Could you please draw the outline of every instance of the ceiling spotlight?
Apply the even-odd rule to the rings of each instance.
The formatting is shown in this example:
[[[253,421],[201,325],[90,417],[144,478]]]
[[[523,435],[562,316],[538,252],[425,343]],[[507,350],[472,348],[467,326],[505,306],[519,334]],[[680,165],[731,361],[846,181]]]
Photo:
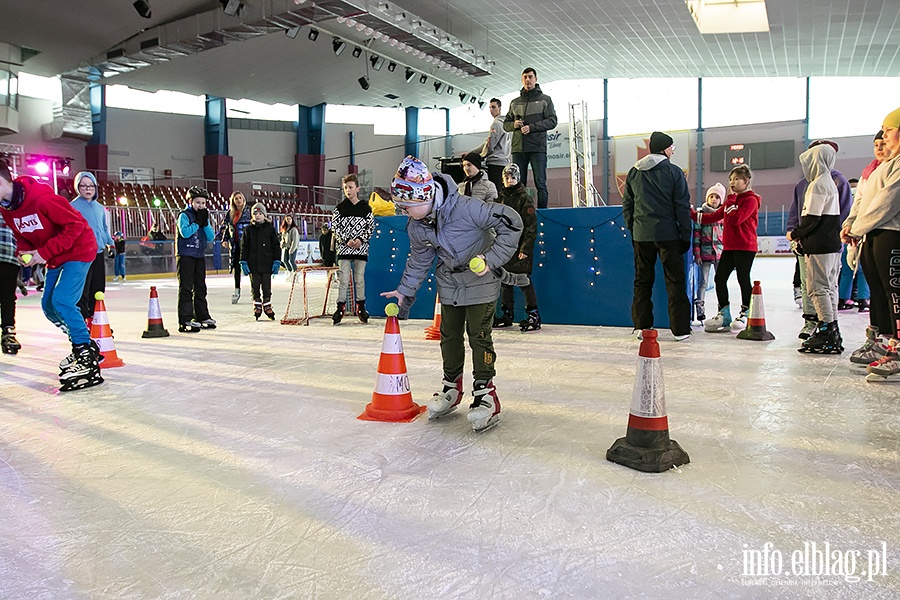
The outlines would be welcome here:
[[[345,50],[346,46],[345,42],[339,38],[335,37],[332,43],[333,50],[335,55],[339,56]]]
[[[151,18],[151,8],[149,4],[146,0],[136,0],[133,5],[138,14],[142,17],[147,19]]]
[[[474,104],[476,102],[476,98],[473,96],[471,96],[469,100],[470,104]]]
[[[410,83],[415,77],[416,73],[411,69],[406,67],[405,72],[405,77],[406,83]]]
[[[390,61],[387,68],[389,72],[393,72],[396,70],[397,64],[396,62],[392,61]]]
[[[311,28],[308,34],[308,39],[311,41],[316,41],[319,35],[319,31],[315,28]]]
[[[448,95],[453,95],[454,91],[454,87],[453,86],[449,86],[448,85],[447,90]]]
[[[301,29],[301,27],[299,26],[295,26],[290,28],[285,31],[285,35],[289,38],[291,39],[295,39],[298,35]]]
[[[383,66],[385,62],[384,58],[377,55],[372,55],[370,58],[370,62],[374,70],[379,71]]]
[[[423,74],[422,73],[419,80],[421,84],[423,84],[427,83],[428,78],[427,75]]]
[[[369,87],[369,82],[367,77],[363,76],[358,79],[358,82],[360,86],[363,90],[368,90],[370,86]]]
[[[437,81],[435,83],[434,81],[434,86],[435,92],[439,94],[443,91],[444,87],[444,83]]]
[[[360,57],[362,53],[362,49],[358,46],[357,46],[353,49],[352,54],[354,58],[358,58]]]
[[[459,94],[460,102],[464,104],[468,98],[468,95],[464,92],[460,92]]]
[[[483,110],[485,106],[485,101],[483,100],[478,100],[478,102],[477,103],[480,110]],[[474,101],[475,99],[473,96],[472,100]]]
[[[243,3],[239,0],[219,0],[224,9],[225,14],[231,16],[237,16],[240,11],[243,7]]]

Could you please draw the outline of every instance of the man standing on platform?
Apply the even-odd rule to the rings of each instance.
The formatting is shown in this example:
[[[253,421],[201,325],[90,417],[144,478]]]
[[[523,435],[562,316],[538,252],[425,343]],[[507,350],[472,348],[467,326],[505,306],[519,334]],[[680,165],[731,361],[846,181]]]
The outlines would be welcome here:
[[[664,133],[652,132],[649,145],[650,154],[637,161],[627,174],[622,206],[626,227],[632,233],[635,273],[632,315],[635,330],[653,329],[653,307],[651,299],[657,256],[661,259],[666,283],[670,328],[678,342],[690,338],[690,302],[687,296],[684,255],[691,247],[692,226],[689,188],[683,170],[669,161],[675,149],[673,138]]]
[[[488,136],[483,145],[472,151],[481,155],[484,167],[487,173],[488,180],[493,183],[498,192],[503,189],[502,173],[505,167],[511,163],[511,134],[504,130],[504,119],[500,115],[502,105],[500,99],[492,98],[489,103],[491,116],[494,118]]]
[[[552,99],[542,92],[537,82],[536,70],[528,66],[522,73],[523,86],[518,97],[512,100],[507,114],[504,120],[504,130],[512,133],[512,161],[520,167],[522,185],[527,187],[527,170],[530,163],[537,191],[537,208],[547,208],[549,197],[546,184],[547,154],[547,131],[554,129],[558,121]]]

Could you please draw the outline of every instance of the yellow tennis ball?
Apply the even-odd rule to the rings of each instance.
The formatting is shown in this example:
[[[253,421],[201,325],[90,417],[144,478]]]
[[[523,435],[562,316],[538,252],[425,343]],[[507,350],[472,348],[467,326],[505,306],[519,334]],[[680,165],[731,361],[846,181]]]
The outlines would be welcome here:
[[[24,264],[26,264],[30,263],[33,257],[31,253],[21,254],[21,260],[22,260]]]
[[[105,296],[105,295],[103,292],[99,291],[95,293],[95,299],[98,300],[104,300]]]
[[[396,317],[399,313],[399,306],[395,303],[390,303],[385,308],[385,314],[389,317]]]
[[[485,270],[486,266],[485,260],[480,257],[476,256],[470,260],[469,264],[469,268],[475,273],[480,273]]]

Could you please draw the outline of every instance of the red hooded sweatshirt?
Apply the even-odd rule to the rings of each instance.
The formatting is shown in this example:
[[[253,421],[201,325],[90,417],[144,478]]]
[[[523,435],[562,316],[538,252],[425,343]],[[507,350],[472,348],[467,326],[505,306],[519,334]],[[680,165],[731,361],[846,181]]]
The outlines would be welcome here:
[[[692,219],[702,224],[708,224],[724,220],[723,235],[723,250],[758,251],[757,231],[758,227],[758,214],[761,204],[761,197],[751,190],[736,194],[729,194],[722,205],[715,212],[697,214],[692,208]]]
[[[48,268],[56,268],[69,261],[92,262],[97,254],[96,238],[84,217],[72,207],[69,201],[53,192],[52,188],[30,177],[24,176],[16,179],[25,189],[24,197],[20,206],[14,210],[1,209],[5,222],[13,231],[16,238],[19,254],[35,250],[46,260]]]

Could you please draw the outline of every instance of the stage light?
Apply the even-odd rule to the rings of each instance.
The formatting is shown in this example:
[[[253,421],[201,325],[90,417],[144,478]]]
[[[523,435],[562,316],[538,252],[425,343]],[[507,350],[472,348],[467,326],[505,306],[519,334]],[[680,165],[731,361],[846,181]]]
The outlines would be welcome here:
[[[463,104],[465,104],[465,103],[468,98],[467,94],[465,92],[461,92],[459,95],[460,102]]]
[[[311,28],[308,34],[308,39],[311,41],[316,41],[319,35],[319,31],[317,29]]]
[[[125,206],[128,204],[128,200],[127,197],[123,196],[122,196],[118,198],[118,203],[123,206]]]
[[[415,78],[416,72],[411,69],[406,67],[405,72],[405,79],[407,83],[409,83]]]
[[[46,175],[50,170],[50,165],[44,160],[40,160],[31,166],[39,175]]]
[[[298,35],[301,29],[301,27],[299,26],[295,26],[290,28],[285,31],[286,36],[291,39],[295,39]]]
[[[336,37],[333,40],[332,45],[335,56],[340,56],[343,51],[345,50],[346,46],[345,42],[340,39]]]
[[[138,14],[142,17],[147,19],[151,18],[151,8],[149,4],[146,0],[136,0],[133,5]]]
[[[360,86],[363,90],[368,90],[369,88],[369,82],[367,78],[368,77],[363,76],[358,79],[358,82]]]
[[[387,66],[389,72],[393,72],[396,70],[397,64],[396,62],[392,61],[390,63],[389,61],[388,68]]]
[[[419,79],[420,83],[423,84],[427,83],[428,78],[427,75],[423,74],[422,74]]]
[[[154,207],[160,207],[162,204],[161,200],[159,198],[155,198],[154,197],[153,202]]]
[[[231,16],[237,16],[240,11],[243,7],[243,3],[239,0],[219,0],[224,9],[225,14]]]
[[[470,104],[474,104],[476,102],[476,98],[473,96],[471,96],[469,100]],[[481,108],[483,108],[483,101],[481,104]]]
[[[370,58],[370,62],[374,70],[379,71],[383,66],[385,62],[384,58],[377,55],[372,55]]]
[[[444,83],[437,81],[432,85],[434,85],[434,89],[436,93],[441,94],[444,88]]]
[[[448,95],[453,95],[454,91],[454,87],[453,86],[449,86],[448,85],[447,90]]]
[[[355,58],[359,58],[360,57],[362,53],[362,49],[358,46],[354,48],[352,52],[352,56]]]

